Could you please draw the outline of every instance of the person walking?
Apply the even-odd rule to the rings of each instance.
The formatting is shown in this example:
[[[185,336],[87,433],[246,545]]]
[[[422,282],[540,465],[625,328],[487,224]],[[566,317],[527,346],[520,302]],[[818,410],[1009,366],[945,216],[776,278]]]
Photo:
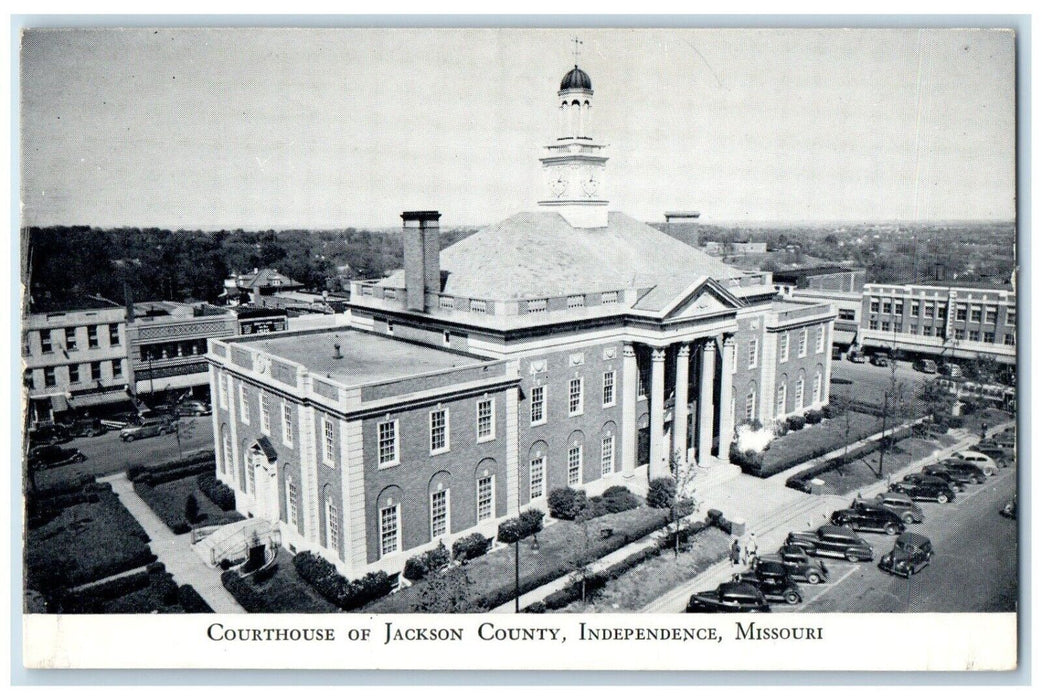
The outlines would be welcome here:
[[[748,564],[755,566],[758,549],[755,533],[751,532],[746,544],[746,559]]]
[[[741,563],[742,555],[742,548],[739,541],[736,537],[731,544],[730,553],[730,558],[733,565],[737,566]]]

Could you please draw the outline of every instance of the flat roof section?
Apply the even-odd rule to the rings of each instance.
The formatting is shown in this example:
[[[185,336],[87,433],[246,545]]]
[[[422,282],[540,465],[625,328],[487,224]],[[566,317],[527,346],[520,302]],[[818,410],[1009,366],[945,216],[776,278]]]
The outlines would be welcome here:
[[[459,367],[479,365],[482,361],[458,353],[355,330],[343,328],[319,333],[303,333],[234,341],[240,345],[257,349],[283,359],[300,364],[314,374],[325,376],[348,386],[356,386]],[[341,359],[334,358],[334,342],[340,343]]]

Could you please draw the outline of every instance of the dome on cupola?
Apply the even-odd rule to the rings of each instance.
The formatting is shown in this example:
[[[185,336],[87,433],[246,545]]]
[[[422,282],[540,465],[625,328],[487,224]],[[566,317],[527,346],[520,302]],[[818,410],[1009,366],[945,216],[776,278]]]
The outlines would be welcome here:
[[[581,89],[592,90],[592,84],[589,75],[575,64],[573,69],[568,72],[563,78],[560,85],[560,90]]]

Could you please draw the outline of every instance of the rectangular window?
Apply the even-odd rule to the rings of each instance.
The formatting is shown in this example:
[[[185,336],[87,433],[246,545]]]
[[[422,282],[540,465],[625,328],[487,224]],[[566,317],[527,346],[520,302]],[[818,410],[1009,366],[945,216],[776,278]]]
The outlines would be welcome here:
[[[380,467],[392,466],[398,463],[399,459],[399,454],[397,436],[397,421],[392,420],[378,423],[378,455]]]
[[[880,302],[878,298],[872,298],[870,302],[870,311],[873,313],[878,313],[880,308]]]
[[[601,294],[601,304],[603,305],[614,304],[618,302],[618,291],[613,291],[611,292],[605,292]]]
[[[777,389],[776,394],[776,402],[775,417],[777,418],[785,415],[787,386],[784,384],[780,384]]]
[[[259,397],[260,426],[263,433],[270,434],[270,414],[267,399],[262,393]]]
[[[854,321],[856,317],[856,311],[849,309],[840,309],[838,312],[838,319],[846,321]]]
[[[431,501],[430,505],[431,517],[431,540],[448,534],[449,530],[448,526],[449,522],[449,491],[446,489],[431,493]]]
[[[1006,312],[1006,325],[1016,325],[1016,310],[1012,308],[1008,308]]]
[[[529,314],[547,312],[547,299],[532,299],[527,302],[527,313]]]
[[[786,332],[781,334],[779,341],[779,362],[784,363],[789,359],[789,334]]]
[[[903,300],[895,300],[894,305],[894,315],[903,315],[904,308],[904,304]]]
[[[910,303],[910,315],[914,317],[920,316],[920,306],[919,302],[914,302],[914,301]]]
[[[821,374],[815,374],[813,386],[813,399],[814,403],[820,403],[821,399],[822,382],[822,378]]]
[[[246,387],[244,383],[240,383],[238,387],[239,407],[240,420],[244,424],[249,425],[249,407],[247,397]]]
[[[967,309],[965,305],[958,305],[956,308],[956,321],[965,321],[967,317]]]
[[[971,322],[980,322],[982,315],[982,311],[981,307],[975,306],[971,308],[971,313],[970,318]]]
[[[987,307],[985,315],[985,322],[989,324],[995,324],[997,321],[998,311],[997,307]]]
[[[109,342],[110,346],[120,345],[120,341],[119,324],[108,324]]]
[[[749,341],[748,356],[748,368],[752,369],[757,367],[758,359],[758,338],[754,338]]]
[[[581,308],[585,306],[585,297],[581,295],[576,295],[567,297],[567,309]]]
[[[602,402],[603,407],[607,407],[614,406],[615,402],[615,371],[609,371],[603,373],[603,379]]]
[[[795,385],[794,403],[794,407],[798,409],[803,407],[804,395],[804,380],[801,376],[797,381]]]
[[[88,348],[95,348],[99,347],[98,332],[98,325],[90,325],[87,327],[88,333]]]
[[[875,320],[870,320],[869,325],[870,330],[878,330],[879,326],[879,322]]]
[[[647,395],[648,378],[646,369],[638,368],[638,399],[645,399]]]
[[[932,304],[924,305],[924,317],[929,319],[934,317],[934,307]]]
[[[909,333],[913,335],[919,335],[919,326],[916,324],[911,324],[909,329]]]
[[[965,330],[960,328],[954,330],[954,338],[957,340],[965,340]]]
[[[885,332],[891,330],[891,322],[889,321],[882,321],[881,324],[881,330]]]
[[[444,452],[449,449],[448,436],[448,414],[446,409],[438,409],[430,412],[429,419],[430,453],[435,454]]]
[[[884,300],[882,304],[882,313],[886,314],[890,314],[892,311],[892,302],[889,300]]]
[[[73,364],[68,366],[69,381],[74,384],[80,382],[79,364]]]
[[[385,556],[393,553],[399,551],[399,506],[396,504],[380,509],[380,530],[381,556]]]
[[[56,384],[55,368],[51,367],[44,368],[44,378],[46,387],[54,387]]]
[[[285,445],[292,446],[293,442],[293,416],[291,407],[288,402],[283,402],[282,411],[282,438]]]
[[[969,340],[975,342],[980,342],[980,331],[976,330],[969,330]]]
[[[246,463],[245,468],[247,483],[247,494],[256,495],[256,476],[255,472],[256,466],[253,462],[248,459]]]
[[[755,415],[756,398],[755,389],[751,388],[747,394],[745,406],[745,418],[750,421],[754,419]]]
[[[218,395],[220,408],[227,409],[227,377],[223,374],[218,374],[217,378],[218,382]]]
[[[287,521],[293,528],[298,529],[298,494],[297,485],[293,482],[291,478],[287,476],[286,488],[287,510]]]
[[[937,318],[946,318],[947,314],[947,305],[939,305],[938,308]]]
[[[802,358],[806,356],[807,352],[808,332],[807,328],[803,328],[800,332],[798,347],[798,357]]]
[[[583,393],[582,389],[583,382],[582,378],[574,378],[569,381],[568,408],[569,416],[574,416],[581,415],[583,411]]]
[[[50,330],[40,331],[41,352],[45,353],[49,353],[53,352],[52,338]]]
[[[66,350],[72,351],[77,349],[77,341],[75,332],[75,328],[64,328]]]
[[[602,438],[601,449],[601,476],[607,476],[614,472],[614,435],[607,435]]]
[[[339,513],[337,508],[330,497],[327,497],[325,506],[326,518],[326,547],[334,551],[339,551],[339,532],[340,528]]]
[[[582,459],[582,445],[576,445],[569,448],[567,459],[567,478],[569,487],[581,483]]]
[[[942,326],[939,326],[935,327],[935,336],[938,337],[943,337],[944,333],[944,329]]]
[[[546,422],[545,403],[546,396],[545,391],[545,387],[541,386],[536,386],[531,388],[531,425],[538,425]]]
[[[894,328],[895,332],[899,333],[903,333],[903,323],[900,321],[896,321],[894,325]]]
[[[323,462],[327,465],[331,466],[335,465],[335,447],[334,426],[333,422],[325,418],[322,419],[323,433]]]
[[[530,465],[530,500],[534,500],[542,497],[544,493],[545,473],[545,457],[538,457],[531,460]]]
[[[824,327],[818,327],[816,334],[816,353],[820,353],[824,352],[825,346],[825,336]]]
[[[495,439],[494,402],[492,398],[484,399],[478,401],[476,407],[477,440],[480,442]]]
[[[26,387],[31,391],[36,389],[36,386],[32,370],[24,370],[24,382]]]
[[[479,478],[477,482],[477,521],[480,522],[492,518],[494,514],[494,476],[490,475]]]
[[[1009,346],[1015,346],[1015,334],[1011,333],[1006,333],[1004,336],[1004,345]]]
[[[116,359],[111,361],[112,376],[115,378],[122,376],[122,360]]]
[[[988,343],[995,343],[995,333],[990,331],[985,331],[983,334],[983,342]]]
[[[101,362],[90,362],[91,381],[100,381],[102,378],[102,366]]]

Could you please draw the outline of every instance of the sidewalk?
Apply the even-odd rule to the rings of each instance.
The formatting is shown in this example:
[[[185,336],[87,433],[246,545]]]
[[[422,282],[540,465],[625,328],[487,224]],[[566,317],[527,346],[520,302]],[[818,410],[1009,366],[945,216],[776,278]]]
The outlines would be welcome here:
[[[216,613],[244,613],[245,611],[220,582],[220,569],[210,569],[191,548],[191,533],[176,536],[135,492],[125,473],[121,473],[97,479],[111,484],[114,492],[126,508],[141,525],[151,539],[149,546],[179,585],[190,584]]]
[[[802,530],[824,518],[833,510],[848,506],[854,494],[849,493],[841,495],[804,496],[810,503],[808,507],[790,512],[781,509],[770,516],[757,519],[748,519],[746,532],[755,531],[760,552],[770,552],[781,546],[790,531]],[[675,613],[683,610],[690,595],[698,591],[712,589],[721,582],[728,580],[736,570],[728,559],[710,567],[697,577],[675,588],[643,608],[640,612],[651,613]],[[947,457],[957,451],[966,449],[979,441],[979,437],[960,429],[951,432],[958,440],[955,444],[938,450],[929,456],[913,462],[893,474],[893,478],[897,479]],[[886,480],[881,480],[860,490],[867,496],[886,490]],[[1009,421],[995,426],[987,431],[988,436],[996,434],[1015,422]],[[776,488],[785,488],[783,480],[772,485]],[[744,492],[748,497],[748,490],[739,489],[740,493]],[[761,482],[772,482],[772,477]],[[797,469],[807,468],[801,464]]]

